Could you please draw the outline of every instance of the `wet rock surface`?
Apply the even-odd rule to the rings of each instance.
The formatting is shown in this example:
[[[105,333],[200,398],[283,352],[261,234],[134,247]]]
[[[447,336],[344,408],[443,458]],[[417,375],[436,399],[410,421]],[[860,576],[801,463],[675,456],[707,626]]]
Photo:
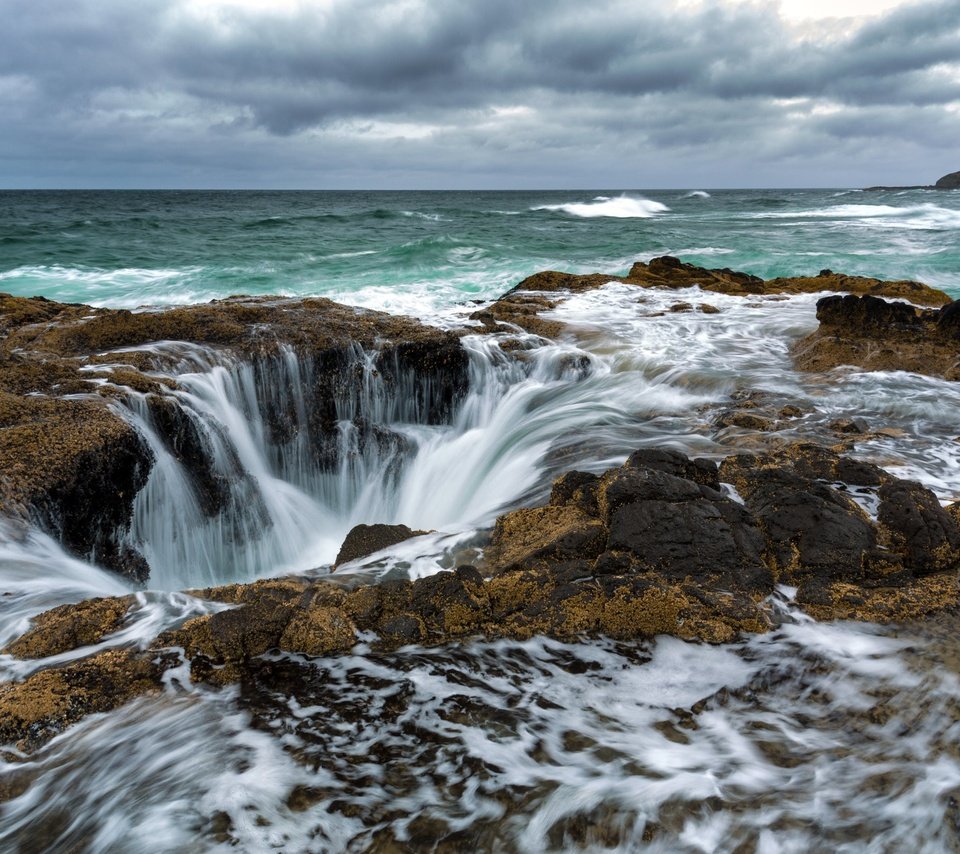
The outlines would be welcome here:
[[[938,310],[922,309],[900,302],[891,302],[872,296],[828,296],[817,303],[818,329],[793,345],[794,364],[801,370],[822,371],[846,365],[881,371],[901,370],[941,377],[951,380],[960,379],[960,306],[956,301],[946,304]]]
[[[134,603],[134,596],[115,598],[97,598],[57,607],[38,616],[29,631],[8,645],[2,652],[21,658],[44,658],[97,643],[106,636],[121,628],[130,609]]]
[[[159,690],[162,668],[150,658],[124,650],[111,650],[67,666],[42,670],[30,676],[25,681],[0,685],[0,744],[16,744],[20,749],[29,750],[39,746],[88,714],[109,711],[140,695]]]
[[[594,290],[613,282],[647,288],[679,289],[695,286],[704,290],[736,296],[813,293],[830,291],[881,296],[908,300],[919,305],[942,306],[952,301],[946,293],[918,282],[901,280],[889,281],[866,277],[846,275],[823,269],[817,276],[773,278],[769,280],[727,268],[707,269],[683,262],[673,256],[661,256],[646,263],[636,262],[626,276],[595,274],[576,274],[553,271],[540,272],[526,278],[492,304],[470,316],[490,331],[513,327],[548,338],[555,338],[564,331],[564,323],[540,316],[560,302],[561,294]],[[694,306],[680,302],[671,307],[671,311],[680,312],[691,310]],[[698,308],[703,313],[716,313],[719,309],[709,304],[702,304]],[[559,294],[555,299],[548,294]]]
[[[370,555],[376,552],[428,532],[419,530],[415,531],[404,525],[398,525],[376,524],[372,525],[361,524],[354,527],[347,535],[333,564],[334,569],[345,563]]]
[[[263,416],[272,441],[279,445],[296,441],[299,429],[308,426],[320,466],[337,465],[338,399],[356,397],[360,372],[367,369],[430,424],[446,423],[453,415],[468,386],[467,356],[457,335],[428,327],[412,319],[343,306],[324,299],[234,298],[181,308],[131,312],[0,295],[0,513],[42,527],[75,554],[141,583],[150,575],[147,561],[125,541],[136,495],[143,488],[155,460],[146,440],[120,414],[115,404],[133,394],[145,395],[146,416],[166,449],[184,467],[202,511],[215,517],[230,501],[229,486],[211,465],[211,450],[174,395],[186,348],[208,347],[226,365],[243,359],[253,365],[254,381],[264,391]],[[313,368],[303,392],[305,413],[289,412],[291,396],[276,387],[277,366],[292,355]],[[397,445],[403,437],[386,434],[366,421],[361,398],[349,400],[360,452],[371,443]],[[368,367],[361,357],[367,349],[373,354]]]
[[[345,654],[364,636],[384,651],[411,644],[433,646],[471,637],[527,639],[538,635],[567,641],[590,635],[626,640],[664,634],[722,644],[745,632],[765,632],[776,620],[767,600],[777,583],[796,587],[798,603],[816,617],[904,621],[957,603],[960,560],[960,512],[941,507],[932,492],[917,483],[898,479],[878,467],[809,443],[767,454],[730,456],[719,465],[666,449],[642,449],[602,475],[571,471],[555,481],[548,505],[509,512],[498,519],[483,567],[466,566],[416,580],[394,580],[356,586],[331,580],[290,577],[191,592],[234,607],[192,619],[159,636],[147,652],[113,650],[64,666],[42,671],[0,691],[0,740],[35,745],[87,712],[106,710],[137,694],[160,688],[163,671],[186,659],[193,681],[221,685],[241,680],[259,657],[273,650],[309,656]],[[5,650],[20,657],[51,655],[95,643],[122,626],[133,599],[126,597],[63,606],[38,617],[32,630]]]

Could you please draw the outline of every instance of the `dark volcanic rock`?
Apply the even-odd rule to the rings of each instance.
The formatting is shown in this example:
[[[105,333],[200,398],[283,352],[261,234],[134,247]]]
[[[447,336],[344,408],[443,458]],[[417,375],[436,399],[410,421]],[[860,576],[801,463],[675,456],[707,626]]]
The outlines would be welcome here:
[[[767,541],[768,554],[778,579],[796,584],[811,576],[824,576],[834,579],[860,579],[863,575],[864,555],[877,549],[876,533],[870,521],[856,504],[829,485],[803,476],[784,459],[740,456],[725,460],[721,470],[723,479],[733,483],[762,528]]]
[[[801,370],[822,371],[844,365],[853,365],[869,370],[902,370],[954,379],[960,378],[960,348],[958,344],[960,325],[960,310],[955,303],[950,303],[937,310],[926,310],[902,303],[892,303],[875,297],[846,295],[826,297],[817,303],[818,329],[793,346],[794,363]]]
[[[960,565],[960,526],[956,517],[945,510],[932,492],[917,482],[896,480],[883,485],[879,491],[880,503],[878,513],[878,521],[891,549],[902,555],[905,566],[916,573],[922,574],[955,569]]]
[[[773,578],[763,559],[765,542],[755,521],[741,506],[720,493],[717,466],[710,461],[692,460],[673,450],[643,449],[634,453],[622,467],[609,470],[602,478],[575,472],[557,480],[548,506],[518,510],[499,518],[486,556],[491,569],[499,575],[523,569],[555,569],[565,566],[582,575],[648,575],[658,584],[692,583],[705,589],[730,589],[762,597],[772,591]]]
[[[643,449],[601,476],[572,471],[556,481],[549,505],[510,512],[499,519],[486,557],[491,578],[469,565],[414,581],[396,580],[349,589],[330,580],[283,578],[209,589],[195,594],[238,607],[193,619],[158,638],[145,654],[114,650],[64,667],[51,667],[18,684],[0,687],[0,742],[16,741],[28,750],[88,712],[108,710],[136,695],[159,689],[165,669],[180,663],[176,649],[183,649],[194,680],[219,685],[246,678],[256,658],[273,649],[313,656],[350,652],[360,633],[374,633],[379,647],[443,643],[472,636],[526,638],[541,634],[568,641],[590,634],[630,640],[662,633],[712,642],[729,642],[743,632],[763,632],[772,624],[766,600],[776,581],[799,585],[797,601],[815,617],[900,620],[957,604],[960,528],[957,509],[944,510],[929,490],[818,446],[796,445],[774,455],[729,457],[719,468],[719,478],[734,483],[745,505],[719,492],[717,465],[668,450]],[[37,618],[33,630],[7,648],[12,655],[47,655],[92,643],[122,623],[132,600],[128,597],[63,606]],[[872,490],[880,509],[875,523],[842,490]]]
[[[370,525],[360,524],[351,529],[347,535],[340,549],[333,566],[335,568],[343,564],[374,553],[406,540],[428,533],[427,531],[413,530],[402,524],[395,525],[379,524]]]
[[[53,534],[69,550],[140,582],[146,577],[147,567],[141,555],[123,545],[122,536],[131,521],[134,496],[145,483],[153,461],[151,450],[132,427],[106,407],[95,401],[51,399],[35,396],[16,396],[0,392],[0,510],[8,517],[28,518]]]

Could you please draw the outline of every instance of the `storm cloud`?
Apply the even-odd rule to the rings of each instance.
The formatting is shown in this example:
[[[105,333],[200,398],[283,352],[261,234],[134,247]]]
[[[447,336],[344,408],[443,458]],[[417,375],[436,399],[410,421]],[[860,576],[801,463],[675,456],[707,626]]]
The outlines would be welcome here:
[[[928,182],[960,165],[960,5],[953,0],[908,3],[868,19],[784,20],[776,3],[693,3],[558,0],[520,3],[510,0],[334,0],[266,7],[180,0],[0,0],[4,23],[0,43],[0,186],[473,187],[612,187],[833,186]]]

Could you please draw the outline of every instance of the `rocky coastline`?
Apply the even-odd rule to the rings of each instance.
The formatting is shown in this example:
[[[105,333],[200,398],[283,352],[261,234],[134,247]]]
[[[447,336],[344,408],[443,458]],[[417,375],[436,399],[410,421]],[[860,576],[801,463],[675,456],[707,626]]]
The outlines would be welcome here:
[[[953,190],[960,189],[960,171],[949,173],[941,177],[932,185],[890,186],[872,186],[863,189],[866,191],[890,191],[913,190],[921,189],[926,190]]]
[[[933,491],[850,455],[858,429],[853,412],[814,441],[789,441],[758,455],[732,452],[720,461],[692,458],[669,448],[642,449],[599,475],[570,470],[554,481],[549,501],[501,514],[478,561],[424,578],[370,583],[341,569],[321,578],[295,576],[189,591],[191,595],[228,606],[158,635],[146,648],[109,644],[141,606],[133,596],[87,600],[43,613],[3,652],[26,661],[90,650],[0,686],[0,742],[30,751],[89,713],[107,711],[145,693],[162,691],[170,672],[186,666],[192,681],[218,686],[241,681],[259,657],[272,650],[305,656],[343,655],[365,637],[378,648],[455,643],[472,637],[637,638],[663,634],[715,644],[770,630],[781,619],[776,597],[788,588],[798,607],[817,620],[904,621],[957,605],[960,564],[960,508],[942,507]],[[264,366],[289,357],[311,362],[307,428],[318,437],[317,464],[336,466],[331,437],[340,417],[332,401],[356,380],[361,351],[388,386],[413,376],[424,420],[441,425],[452,418],[469,385],[469,360],[461,338],[479,331],[517,338],[516,358],[522,358],[524,334],[557,340],[569,332],[561,321],[541,316],[570,296],[617,282],[639,288],[701,288],[704,302],[670,310],[714,312],[708,294],[744,297],[830,292],[817,302],[818,329],[792,344],[792,359],[800,371],[824,372],[851,365],[866,371],[906,371],[960,380],[960,311],[948,295],[917,282],[889,282],[822,271],[816,276],[766,280],[728,269],[705,270],[667,256],[635,264],[625,277],[539,272],[472,316],[473,326],[448,332],[400,317],[341,306],[329,301],[238,297],[187,308],[129,313],[0,295],[0,512],[11,527],[40,526],[73,553],[138,582],[149,580],[149,564],[126,540],[135,497],[155,464],[150,447],[117,407],[124,395],[141,394],[168,452],[189,463],[194,489],[212,515],[225,499],[200,437],[179,408],[177,373],[201,352],[207,365],[243,362]],[[338,566],[425,532],[374,524],[351,532],[336,562]],[[731,400],[720,426],[765,433],[773,420],[797,417],[788,404],[765,416],[757,396]],[[293,442],[302,422],[266,400],[264,418],[277,444]],[[361,443],[400,441],[370,427],[359,404],[352,416]]]

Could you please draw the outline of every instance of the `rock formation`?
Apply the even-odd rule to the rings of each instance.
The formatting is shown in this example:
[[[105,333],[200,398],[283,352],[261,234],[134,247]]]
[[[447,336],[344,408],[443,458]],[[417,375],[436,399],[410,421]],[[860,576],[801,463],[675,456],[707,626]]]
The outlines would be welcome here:
[[[359,350],[375,353],[372,366],[383,385],[399,387],[405,376],[416,375],[421,381],[411,384],[418,408],[432,424],[448,421],[467,388],[467,356],[456,334],[436,330],[411,319],[347,307],[323,299],[233,298],[189,307],[140,312],[118,311],[0,294],[0,514],[41,525],[75,554],[142,582],[150,571],[143,556],[123,543],[137,492],[144,486],[154,458],[144,440],[111,404],[131,393],[144,394],[155,427],[167,449],[184,464],[201,506],[214,516],[225,501],[225,486],[211,470],[201,438],[171,392],[177,388],[176,372],[186,349],[206,348],[207,355],[227,364],[238,359],[252,364],[261,387],[271,388],[271,368],[289,352],[313,366],[313,386],[299,391],[308,404],[307,418],[321,464],[335,466],[336,402],[357,386]],[[272,442],[281,446],[295,438],[294,420],[278,394],[261,402]],[[366,423],[358,410],[359,441],[389,441]]]
[[[108,649],[82,661],[40,671],[21,683],[0,686],[0,741],[32,748],[88,712],[108,710],[138,694],[160,689],[163,671],[180,663],[182,650],[194,680],[220,685],[241,678],[253,659],[273,649],[310,656],[336,655],[352,649],[360,631],[375,634],[381,647],[444,643],[472,636],[526,638],[539,634],[570,641],[587,634],[627,639],[663,634],[712,642],[729,642],[742,632],[765,632],[777,619],[769,599],[777,583],[797,587],[797,602],[818,618],[902,620],[957,603],[960,560],[960,525],[957,512],[943,508],[928,489],[816,445],[800,444],[774,454],[729,457],[719,465],[668,450],[642,449],[601,475],[572,471],[555,481],[549,503],[504,514],[497,521],[484,567],[465,566],[414,581],[388,581],[353,588],[330,579],[285,578],[193,591],[195,596],[236,606],[189,621],[157,638],[146,653]],[[23,657],[45,657],[97,642],[121,626],[135,603],[128,597],[62,606],[35,619],[34,628],[5,651]],[[876,519],[867,514],[852,497],[870,494],[875,499]]]
[[[554,338],[562,333],[564,326],[561,322],[540,317],[541,313],[555,307],[563,294],[594,290],[612,282],[647,288],[663,288],[676,289],[697,286],[704,290],[735,296],[812,293],[831,291],[904,299],[919,305],[942,306],[952,301],[946,293],[917,282],[901,280],[889,281],[859,276],[848,276],[823,269],[817,276],[797,277],[781,277],[768,280],[726,268],[708,269],[685,263],[671,256],[661,256],[646,263],[636,262],[626,276],[591,274],[582,275],[552,271],[540,272],[526,278],[488,307],[472,315],[473,319],[481,321],[487,329],[495,329],[498,323],[506,323],[543,337]],[[712,314],[717,309],[708,305],[699,309]]]
[[[934,186],[937,189],[947,190],[956,189],[960,189],[960,171],[950,173],[938,179]]]
[[[334,569],[345,563],[367,556],[412,538],[429,532],[423,531],[415,531],[404,525],[398,525],[376,524],[372,525],[361,524],[354,527],[347,535],[333,564]]]
[[[864,188],[867,191],[892,191],[924,189],[929,190],[933,189],[942,190],[960,189],[960,172],[954,172],[946,175],[937,180],[934,185],[885,186],[875,186]]]
[[[887,301],[871,296],[828,296],[817,303],[818,329],[795,344],[793,349],[794,363],[800,370],[821,371],[845,365],[855,366],[868,370],[901,370],[937,376],[952,380],[960,379],[960,302],[952,302],[937,310],[924,310],[905,303]]]

